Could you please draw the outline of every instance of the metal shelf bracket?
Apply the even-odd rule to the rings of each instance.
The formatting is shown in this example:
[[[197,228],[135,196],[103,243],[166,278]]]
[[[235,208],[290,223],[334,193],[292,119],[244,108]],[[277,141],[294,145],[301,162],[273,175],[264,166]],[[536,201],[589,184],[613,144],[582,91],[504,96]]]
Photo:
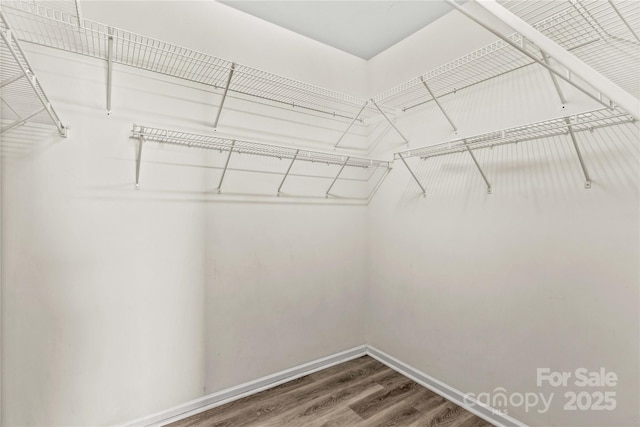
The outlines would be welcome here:
[[[279,196],[281,192],[282,186],[283,188],[284,183],[288,176],[291,170],[293,165],[297,158],[300,151],[298,148],[295,153],[280,184],[277,190],[277,195]]]
[[[230,150],[229,151],[224,167],[217,189],[217,193],[220,194],[223,181],[225,177],[228,167],[231,156],[232,155],[235,144],[236,141],[232,141]]]
[[[213,127],[217,128],[220,117],[229,89],[236,65],[234,62],[230,66],[228,76],[223,94],[217,112]]]
[[[398,134],[400,135],[407,145],[410,144],[408,140],[384,112],[372,98],[370,101],[377,109]]]
[[[434,94],[427,84],[427,83],[424,78],[424,76],[420,76],[420,80],[421,82],[432,98],[437,106],[440,110],[455,132],[457,132],[457,128],[453,122],[440,103],[438,99]]]
[[[328,198],[331,190],[341,174],[345,167],[349,161],[350,157],[347,157],[343,164],[342,164],[340,169],[327,190],[325,194],[325,198]]]
[[[586,190],[591,188],[591,179],[587,169],[580,149],[569,118],[565,118],[565,122],[567,123],[567,130],[578,158],[585,180],[584,186]]]
[[[338,140],[334,145],[334,149],[336,149],[342,140],[346,135],[355,122],[357,121],[359,117],[367,106],[369,102],[370,101],[366,101],[363,105],[357,114],[352,120],[350,123],[341,135]]]
[[[139,186],[140,170],[142,154],[142,149],[144,142],[144,138],[143,136],[139,136],[139,141],[136,159],[136,168],[135,185],[135,189],[139,191]],[[142,132],[144,132],[144,129],[142,129]]]
[[[423,197],[426,197],[426,191],[425,189],[409,166],[404,157],[401,153],[398,153],[398,155],[401,160],[404,164],[410,173],[413,178],[416,182],[422,191],[423,195]]]
[[[492,194],[492,189],[491,185],[482,169],[479,164],[472,150],[466,144],[466,140],[465,142],[466,150],[470,155],[475,165],[482,177],[487,187],[487,192],[488,194]]]
[[[107,115],[111,115],[112,85],[113,59],[113,29],[109,26],[108,33],[108,45],[107,68],[107,94],[106,105]]]

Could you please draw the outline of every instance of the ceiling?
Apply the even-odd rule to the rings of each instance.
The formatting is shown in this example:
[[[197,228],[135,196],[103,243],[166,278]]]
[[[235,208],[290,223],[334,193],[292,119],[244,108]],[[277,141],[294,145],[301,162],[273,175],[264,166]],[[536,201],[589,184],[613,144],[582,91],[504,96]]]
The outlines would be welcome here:
[[[452,8],[443,0],[401,1],[273,1],[269,0],[257,1],[226,1],[218,0],[222,3],[315,40],[367,60],[385,50],[449,12]]]

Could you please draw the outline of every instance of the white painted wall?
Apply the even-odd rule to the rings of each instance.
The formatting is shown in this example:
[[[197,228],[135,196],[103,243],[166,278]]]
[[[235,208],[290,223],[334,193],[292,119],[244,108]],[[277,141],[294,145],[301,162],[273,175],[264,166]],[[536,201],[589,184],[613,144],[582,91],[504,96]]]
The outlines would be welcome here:
[[[398,162],[369,207],[369,269],[367,295],[367,343],[464,392],[493,392],[500,386],[508,392],[556,392],[550,411],[543,413],[512,406],[507,407],[509,415],[530,425],[631,426],[640,424],[638,409],[638,349],[640,280],[639,127],[635,124],[577,134],[594,186],[585,191],[580,167],[569,138],[564,136],[475,152],[494,189],[490,196],[470,157],[464,153],[422,161],[414,157],[407,161],[427,189],[425,199],[405,167]],[[562,110],[548,75],[532,67],[442,99],[442,103],[461,130],[456,136],[433,104],[397,120],[414,147],[548,118],[597,106],[563,85],[570,103]],[[395,77],[423,58],[444,57],[443,46],[432,43],[437,26],[439,39],[455,38],[459,25],[439,25],[458,21],[451,13],[411,40],[376,58],[371,67],[372,83],[393,86]],[[619,375],[617,387],[592,389],[536,387],[536,369],[546,367],[562,372],[584,367],[594,371],[602,367]],[[564,411],[565,391],[616,391],[618,407],[613,411]],[[391,131],[379,139],[374,152],[379,155],[402,147]],[[423,45],[420,58],[407,47]]]
[[[171,407],[184,401],[366,342],[372,345],[461,390],[476,393],[502,386],[511,391],[531,391],[537,366],[561,370],[603,366],[619,374],[618,410],[611,413],[568,414],[556,405],[548,414],[533,414],[511,407],[509,414],[533,425],[637,425],[638,296],[638,127],[634,125],[579,136],[595,183],[591,190],[583,190],[579,166],[566,138],[481,151],[478,156],[494,186],[494,195],[487,195],[472,163],[462,156],[424,162],[410,160],[430,193],[426,201],[398,163],[369,208],[302,197],[276,199],[272,194],[286,165],[274,158],[260,175],[243,171],[253,160],[233,158],[222,196],[213,195],[224,159],[217,154],[150,145],[143,150],[141,192],[133,191],[135,142],[127,138],[133,122],[209,133],[219,94],[191,85],[175,85],[158,76],[115,66],[113,117],[104,117],[105,67],[101,62],[29,46],[33,64],[62,117],[73,126],[69,138],[60,142],[53,134],[2,161],[2,246],[2,425],[101,425],[121,422]],[[474,29],[446,39],[445,34],[462,28],[463,18],[450,14],[423,32],[366,63],[210,2],[121,2],[84,2],[85,16],[316,84],[362,96],[387,88],[468,51],[470,38],[481,45],[490,40]],[[545,72],[527,70],[443,100],[464,136],[594,106],[567,87],[569,105],[562,111]],[[320,148],[330,147],[342,124],[299,112],[276,111],[231,97],[223,116],[223,133]],[[454,136],[432,104],[397,121],[415,147]],[[374,126],[362,129],[347,143],[357,148],[372,140],[375,155],[385,156],[401,147],[398,136]],[[303,175],[334,173],[316,166],[298,168],[286,188],[288,195],[322,192],[326,182]],[[360,191],[366,183],[342,182],[340,191]],[[175,31],[167,22],[189,22],[189,31]]]
[[[2,425],[113,425],[166,409],[206,394],[364,343],[362,297],[364,281],[366,207],[360,202],[342,202],[322,198],[338,166],[296,164],[280,198],[274,196],[288,162],[235,156],[231,160],[221,195],[214,194],[226,155],[148,143],[143,150],[140,191],[133,190],[136,142],[128,138],[133,123],[210,133],[220,93],[194,85],[177,83],[160,76],[115,65],[112,117],[104,112],[106,67],[102,61],[26,45],[31,62],[64,121],[72,127],[69,138],[62,140],[52,131],[2,159],[2,260],[4,280],[2,286],[3,380]],[[345,125],[343,121],[251,103],[231,97],[223,114],[221,133],[324,150]],[[267,68],[286,60],[298,77],[311,82],[345,81],[330,75],[336,70],[309,65],[305,58],[318,57],[327,64],[339,63],[344,57],[299,37],[252,25],[253,40],[274,41],[286,38],[296,49],[281,45],[279,54],[271,57],[250,49],[247,43],[236,46],[234,59]],[[158,36],[196,47],[203,39],[195,23],[207,23],[209,28],[237,33],[233,17],[219,15],[204,19],[209,7],[220,8],[215,2],[188,4],[185,22],[193,22],[191,37],[165,26]],[[163,14],[176,17],[177,3],[159,2],[155,5],[110,3],[100,10],[150,23],[163,22]],[[367,194],[362,172],[353,172],[336,184],[336,195]],[[19,141],[20,133],[3,137],[3,148]],[[366,141],[366,129],[363,125],[351,142]],[[213,33],[222,47],[230,44],[228,35]],[[245,171],[259,163],[265,167],[262,173]],[[153,19],[139,20],[142,7]],[[87,3],[85,11],[92,18],[91,9],[100,5]],[[139,32],[154,32],[138,26]]]

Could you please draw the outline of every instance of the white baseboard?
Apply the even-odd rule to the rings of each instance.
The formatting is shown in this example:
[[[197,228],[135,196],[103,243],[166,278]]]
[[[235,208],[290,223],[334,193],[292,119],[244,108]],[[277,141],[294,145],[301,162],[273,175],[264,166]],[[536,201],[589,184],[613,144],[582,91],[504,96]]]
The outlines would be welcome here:
[[[337,353],[230,388],[198,398],[167,410],[125,423],[122,427],[145,426],[162,426],[197,414],[213,408],[257,393],[304,376],[356,358],[367,354],[387,366],[476,415],[493,424],[500,427],[527,427],[526,425],[507,415],[469,397],[465,398],[465,394],[458,390],[418,370],[371,346],[363,345]]]
[[[465,398],[465,394],[458,390],[420,371],[373,347],[367,345],[367,354],[394,370],[411,379],[430,390],[434,392],[483,419],[499,427],[527,427],[525,424],[487,405],[469,397]]]
[[[251,381],[198,398],[167,410],[125,423],[122,427],[145,426],[162,426],[197,414],[213,408],[257,393],[304,376],[356,358],[366,354],[366,346],[363,345],[309,362]]]

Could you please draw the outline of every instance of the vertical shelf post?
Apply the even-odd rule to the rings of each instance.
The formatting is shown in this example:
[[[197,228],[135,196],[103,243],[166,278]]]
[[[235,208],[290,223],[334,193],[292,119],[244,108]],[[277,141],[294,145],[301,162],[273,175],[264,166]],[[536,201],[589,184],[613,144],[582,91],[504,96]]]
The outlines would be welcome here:
[[[361,108],[357,114],[352,120],[348,126],[341,135],[337,142],[335,143],[334,148],[334,149],[338,147],[338,146],[342,140],[346,135],[355,122],[356,122],[368,104],[368,100]]]
[[[216,116],[213,127],[217,128],[221,113],[226,99],[231,82],[235,70],[236,64],[232,63],[229,71],[227,80],[224,91],[222,97]]]
[[[328,198],[330,192],[336,182],[347,164],[350,158],[351,157],[347,157],[346,159],[341,166],[341,167],[325,194],[325,198]]]
[[[288,176],[291,170],[293,165],[296,160],[300,150],[296,150],[296,151],[294,156],[290,163],[286,172],[277,190],[277,195],[279,196],[281,192],[281,188],[283,187],[284,183]]]
[[[78,23],[78,27],[82,28],[84,27],[83,22],[83,18],[80,5],[80,0],[75,0],[76,15]]]
[[[135,185],[135,189],[139,191],[139,186],[140,170],[142,153],[142,149],[144,141],[144,137],[141,135],[139,138],[139,142],[137,154],[136,159],[136,168]],[[145,128],[141,128],[141,133],[143,133]]]
[[[408,146],[409,142],[409,141],[389,118],[373,99],[370,100],[373,104],[383,116],[387,121],[403,139]]]
[[[107,94],[106,105],[107,115],[111,115],[112,85],[113,58],[113,30],[110,26],[108,29],[108,43],[107,72]]]
[[[232,141],[231,147],[229,151],[229,153],[225,162],[224,168],[217,189],[217,193],[220,194],[221,192],[221,187],[226,174],[226,173],[233,150],[235,145],[235,141]]]
[[[401,153],[398,153],[398,155],[410,173],[413,178],[419,186],[422,191],[423,195],[423,197],[426,197],[426,191],[425,189],[409,166],[404,157]]]

